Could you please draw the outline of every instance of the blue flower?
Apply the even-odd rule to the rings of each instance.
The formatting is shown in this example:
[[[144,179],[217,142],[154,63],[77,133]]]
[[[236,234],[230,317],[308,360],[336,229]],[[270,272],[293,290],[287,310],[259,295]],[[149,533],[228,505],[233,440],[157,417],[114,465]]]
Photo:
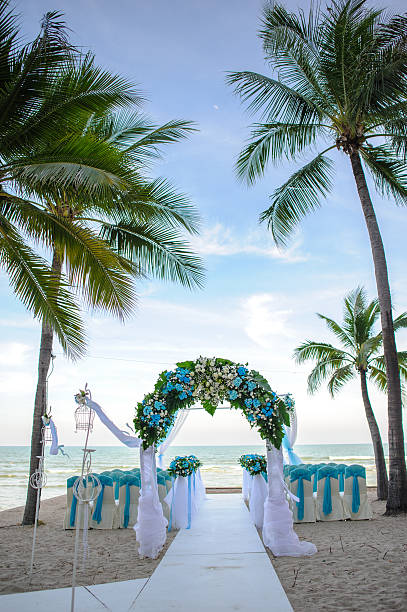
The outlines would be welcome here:
[[[240,376],[245,376],[247,374],[248,370],[242,366],[238,367],[237,371]]]
[[[233,382],[233,385],[237,387],[241,386],[242,380],[240,377],[236,377]]]
[[[253,406],[255,407],[259,407],[261,403],[257,398],[253,400]]]
[[[160,410],[165,409],[165,405],[161,402],[157,401],[155,401],[154,406],[157,410]]]
[[[175,386],[175,389],[178,391],[182,391],[183,389],[182,385],[179,383],[178,382]]]
[[[253,415],[251,414],[250,413],[247,417],[248,421],[253,422],[255,420]]]
[[[143,410],[144,415],[147,415],[151,413],[151,408],[149,406],[145,406]]]
[[[249,398],[244,401],[244,402],[247,407],[251,407],[251,406],[253,402],[254,401],[250,398]]]
[[[230,390],[229,393],[229,397],[231,400],[235,400],[238,396],[238,394],[236,390]]]
[[[174,385],[169,381],[166,386],[167,391],[170,391],[174,389]]]
[[[187,397],[187,393],[184,392],[186,391],[183,391],[178,395],[179,399],[183,400],[184,399]]]
[[[173,372],[171,371],[167,371],[165,374],[165,375],[167,379],[168,380],[173,374]]]
[[[255,383],[252,381],[248,381],[247,383],[247,387],[249,391],[253,391],[256,387],[256,383]]]

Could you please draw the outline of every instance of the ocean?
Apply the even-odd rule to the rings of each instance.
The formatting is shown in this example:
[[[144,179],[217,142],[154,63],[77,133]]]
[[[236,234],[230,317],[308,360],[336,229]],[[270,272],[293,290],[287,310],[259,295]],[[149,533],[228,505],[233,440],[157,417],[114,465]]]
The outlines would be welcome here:
[[[169,448],[165,458],[165,467],[175,455],[194,454],[199,457],[203,464],[201,471],[205,485],[219,487],[241,486],[242,478],[242,470],[238,463],[240,455],[246,453],[264,453],[264,445],[220,446],[174,446]],[[19,506],[25,504],[29,457],[29,446],[0,446],[0,510]],[[372,444],[320,444],[318,445],[295,445],[295,451],[305,463],[333,462],[349,464],[357,463],[366,467],[367,485],[375,485],[376,477]],[[66,478],[79,473],[82,455],[81,447],[65,447],[69,457],[50,455],[47,447],[45,461],[45,469],[47,477],[47,483],[43,490],[43,498],[48,498],[66,493]],[[139,466],[139,450],[116,446],[101,446],[95,448],[92,459],[93,470],[97,473],[110,469],[116,468],[124,470]]]

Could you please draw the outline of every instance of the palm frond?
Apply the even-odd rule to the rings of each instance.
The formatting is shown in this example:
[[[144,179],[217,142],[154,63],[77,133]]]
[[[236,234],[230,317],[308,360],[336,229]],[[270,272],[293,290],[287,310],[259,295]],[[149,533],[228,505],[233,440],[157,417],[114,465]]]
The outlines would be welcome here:
[[[327,388],[331,396],[334,397],[337,392],[349,381],[354,378],[355,374],[355,369],[350,365],[346,365],[335,370],[332,374],[328,382]]]
[[[293,159],[306,148],[314,144],[323,131],[321,126],[314,124],[304,124],[269,123],[265,124],[253,124],[249,144],[241,152],[236,165],[238,177],[246,180],[248,184],[253,184],[255,180],[263,175],[266,169],[269,157],[274,164],[283,158]]]
[[[331,344],[307,340],[294,350],[294,359],[299,364],[303,363],[308,360],[316,360],[319,362],[327,362],[331,360],[353,361],[353,358],[351,354],[335,347]]]
[[[0,265],[8,275],[10,284],[16,296],[35,317],[46,323],[54,330],[63,350],[70,358],[75,360],[84,354],[86,346],[85,334],[77,305],[69,289],[68,284],[64,279],[55,279],[49,266],[45,260],[34,253],[24,242],[19,234],[10,226],[5,218],[0,215]]]
[[[160,224],[142,225],[126,220],[121,223],[113,224],[103,223],[101,230],[101,237],[118,253],[136,264],[141,271],[148,276],[153,277],[166,281],[174,281],[188,288],[203,287],[204,271],[202,260],[192,252],[189,245],[175,229],[164,227]]]
[[[281,187],[277,188],[271,196],[272,205],[260,215],[260,222],[266,221],[276,243],[280,245],[284,245],[299,223],[304,217],[319,208],[321,199],[325,198],[332,185],[331,179],[333,174],[334,165],[332,161],[321,153],[310,162],[294,173]]]
[[[350,365],[343,365],[343,359],[328,359],[325,361],[318,361],[311,372],[307,379],[308,385],[308,393],[312,394],[316,392],[327,378],[331,379],[335,372],[345,368],[352,372],[354,371]]]
[[[385,197],[392,196],[399,205],[407,205],[407,169],[406,165],[402,159],[398,158],[388,146],[385,145],[380,147],[365,147],[361,148],[360,153],[364,161],[371,173],[378,191]]]
[[[240,96],[243,102],[248,102],[248,111],[255,113],[262,110],[262,117],[269,122],[281,121],[295,124],[303,121],[307,123],[319,123],[323,115],[321,111],[311,100],[280,81],[254,72],[246,71],[242,72],[230,72],[227,77],[227,84],[234,86],[235,93]]]

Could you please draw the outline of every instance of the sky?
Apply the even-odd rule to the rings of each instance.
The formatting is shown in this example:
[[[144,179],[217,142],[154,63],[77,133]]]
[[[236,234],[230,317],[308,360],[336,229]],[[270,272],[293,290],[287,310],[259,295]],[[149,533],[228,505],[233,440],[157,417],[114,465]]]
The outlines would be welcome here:
[[[333,401],[324,388],[312,397],[307,394],[307,377],[312,365],[297,366],[292,358],[294,348],[306,339],[335,341],[314,313],[320,312],[340,321],[343,296],[359,285],[364,285],[372,299],[376,292],[370,246],[347,157],[335,152],[336,175],[334,187],[320,211],[306,219],[286,250],[278,251],[265,227],[258,224],[258,216],[268,205],[268,195],[293,172],[293,163],[269,168],[264,179],[250,189],[238,181],[233,165],[248,135],[248,127],[253,120],[224,81],[228,70],[250,70],[268,73],[257,34],[262,3],[257,0],[149,0],[21,0],[16,4],[22,15],[23,32],[27,40],[36,35],[41,17],[48,10],[63,11],[74,43],[95,53],[97,63],[136,82],[148,100],[144,109],[158,124],[178,117],[195,121],[199,130],[186,141],[169,146],[153,170],[153,176],[166,176],[197,205],[202,218],[201,235],[193,240],[193,247],[204,258],[207,272],[204,290],[191,292],[177,286],[146,280],[137,285],[139,301],[133,317],[124,325],[99,312],[86,313],[89,342],[87,357],[72,365],[55,345],[55,368],[50,378],[49,399],[62,444],[82,444],[80,436],[74,433],[74,393],[87,382],[94,398],[121,428],[134,419],[134,407],[153,386],[158,374],[178,361],[202,355],[224,357],[259,370],[278,393],[292,392],[297,404],[299,443],[357,443],[370,441],[358,382],[350,383]],[[37,368],[40,327],[14,298],[4,275],[0,275],[0,444],[29,444]],[[372,192],[386,250],[395,312],[407,311],[407,291],[405,283],[407,212],[390,201],[383,201]],[[176,441],[180,444],[252,444],[261,441],[239,413],[223,409],[212,418],[203,411],[193,411]],[[371,388],[371,399],[384,439],[387,429],[385,396]],[[98,422],[91,437],[94,445],[115,444],[115,438]],[[398,348],[406,348],[407,332],[398,334]],[[293,10],[308,3],[289,1],[285,5]],[[402,11],[402,1],[391,2],[391,9]]]

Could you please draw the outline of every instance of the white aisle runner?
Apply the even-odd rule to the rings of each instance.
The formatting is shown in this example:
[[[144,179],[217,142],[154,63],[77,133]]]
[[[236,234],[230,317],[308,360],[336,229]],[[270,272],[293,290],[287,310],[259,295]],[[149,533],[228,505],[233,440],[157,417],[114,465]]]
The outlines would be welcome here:
[[[190,530],[181,530],[169,548],[161,562],[136,599],[131,608],[131,612],[165,612],[169,611],[186,612],[226,612],[230,611],[251,612],[292,612],[292,608],[282,587],[240,495],[234,494],[216,494],[207,496]]]

